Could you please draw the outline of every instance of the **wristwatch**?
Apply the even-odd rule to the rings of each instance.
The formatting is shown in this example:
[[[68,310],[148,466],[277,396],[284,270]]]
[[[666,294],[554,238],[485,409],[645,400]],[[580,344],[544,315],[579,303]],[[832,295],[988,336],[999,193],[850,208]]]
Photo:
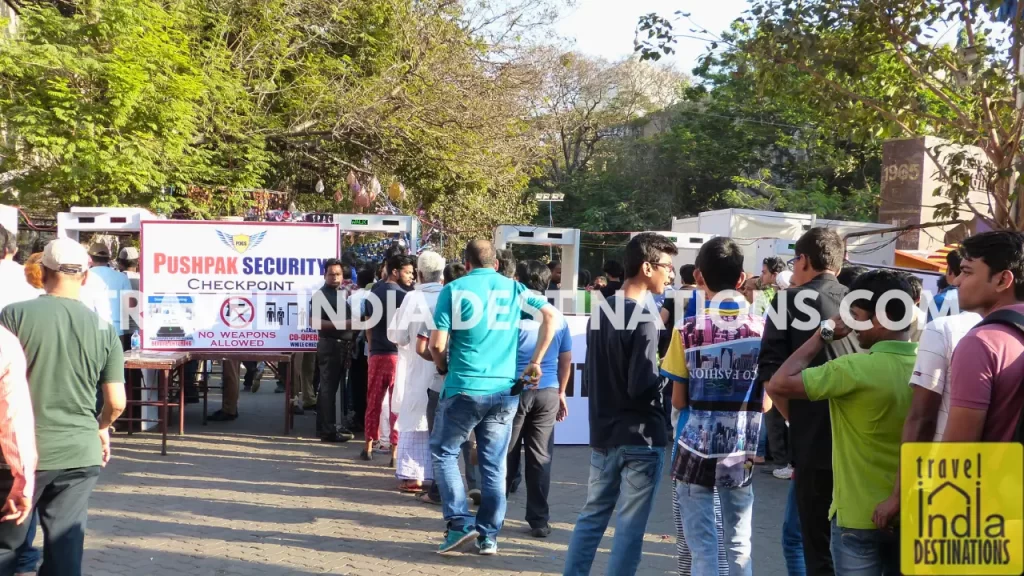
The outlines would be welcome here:
[[[831,320],[827,320],[822,322],[820,326],[820,330],[821,338],[827,343],[832,343],[834,336],[834,329],[835,325]]]

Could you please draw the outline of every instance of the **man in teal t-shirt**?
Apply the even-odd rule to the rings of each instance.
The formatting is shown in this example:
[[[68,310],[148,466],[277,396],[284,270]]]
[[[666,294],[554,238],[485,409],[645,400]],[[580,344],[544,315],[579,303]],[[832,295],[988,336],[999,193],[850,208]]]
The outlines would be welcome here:
[[[912,393],[908,386],[916,358],[917,344],[908,341],[912,309],[899,299],[891,299],[881,308],[878,301],[886,293],[911,292],[910,285],[897,273],[886,269],[863,273],[850,287],[850,294],[865,290],[872,295],[851,301],[851,315],[863,328],[856,331],[858,342],[868,353],[848,354],[814,368],[806,367],[827,346],[844,338],[851,330],[839,319],[832,319],[785,361],[768,383],[767,390],[782,414],[788,418],[788,399],[828,400],[831,419],[834,481],[830,518],[832,523],[831,544],[835,573],[844,574],[856,569],[881,574],[899,574],[900,565],[898,528],[894,526],[876,527],[872,517],[876,506],[891,495],[896,478],[903,425],[911,403]],[[883,323],[880,319],[883,313],[890,321]]]
[[[430,444],[436,477],[440,490],[447,529],[439,553],[449,552],[475,538],[480,554],[492,555],[497,553],[496,538],[504,520],[505,498],[506,455],[514,415],[519,404],[519,396],[511,394],[515,378],[519,323],[524,316],[538,313],[542,316],[536,350],[521,377],[535,386],[543,373],[539,364],[554,336],[557,312],[543,297],[533,294],[523,285],[497,273],[497,259],[492,244],[484,239],[468,242],[465,254],[467,275],[445,286],[438,297],[429,347],[439,373],[446,375]],[[475,429],[483,488],[481,504],[475,518],[469,513],[457,461],[462,445]]]

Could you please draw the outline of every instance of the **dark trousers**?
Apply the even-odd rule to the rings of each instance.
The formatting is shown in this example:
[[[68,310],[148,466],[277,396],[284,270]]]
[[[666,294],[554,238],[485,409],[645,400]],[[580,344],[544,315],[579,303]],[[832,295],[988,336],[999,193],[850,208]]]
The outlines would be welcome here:
[[[794,478],[797,504],[804,546],[806,573],[810,576],[830,576],[834,574],[833,561],[831,550],[831,524],[829,518],[829,509],[831,505],[833,485],[833,470],[803,469],[798,466],[795,471]]]
[[[40,576],[77,576],[81,575],[88,506],[88,501],[100,473],[100,466],[64,470],[38,471],[36,475],[36,491],[34,503],[44,535],[43,560],[39,572]],[[30,527],[29,521],[18,526],[13,522],[2,522],[0,526],[0,576],[9,576],[15,573],[17,565],[17,549],[23,545]],[[0,493],[8,493],[13,482],[13,477],[6,475],[0,482]]]
[[[15,572],[19,574],[36,572],[38,567],[41,556],[40,551],[33,546],[37,531],[38,523],[38,512],[34,510],[28,523],[29,525],[24,543],[16,550],[16,568]]]
[[[241,363],[246,368],[243,384],[245,388],[251,388],[253,384],[257,371],[258,361],[245,361]]]
[[[472,442],[468,440],[461,447],[463,457],[465,473],[466,490],[472,490],[477,488],[476,470],[472,463]],[[432,390],[428,390],[427,421],[428,419],[428,434],[433,435],[435,416],[440,397],[440,393]],[[441,497],[436,477],[429,490],[430,497],[436,501],[440,501]]]
[[[361,350],[357,357],[352,361],[351,365],[349,381],[349,390],[352,402],[351,405],[354,412],[353,421],[353,426],[361,429],[365,419],[367,403],[368,358]],[[431,414],[428,418],[432,418]]]
[[[338,391],[343,389],[346,373],[351,362],[352,341],[320,337],[317,346],[317,362],[319,366],[321,379],[320,390],[317,401],[317,428],[321,434],[330,434],[337,431],[337,416],[336,412]]]
[[[558,389],[553,387],[534,390],[523,390],[520,396],[520,402],[514,419],[507,457],[507,474],[506,485],[507,491],[511,491],[511,486],[519,469],[521,457],[520,438],[525,446],[526,457],[525,474],[527,490],[526,519],[532,529],[548,525],[550,515],[548,501],[551,476],[551,463],[554,446],[554,431],[559,404]]]
[[[767,427],[768,443],[770,450],[768,454],[774,462],[785,466],[791,462],[789,451],[789,431],[785,419],[774,406],[769,412],[765,414],[765,422]]]

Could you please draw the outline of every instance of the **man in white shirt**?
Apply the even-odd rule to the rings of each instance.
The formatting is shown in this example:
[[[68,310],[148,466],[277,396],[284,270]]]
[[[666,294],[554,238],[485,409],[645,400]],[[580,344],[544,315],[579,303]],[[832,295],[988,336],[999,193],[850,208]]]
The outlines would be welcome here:
[[[88,252],[93,264],[89,272],[82,296],[83,302],[99,315],[101,319],[110,323],[122,341],[123,349],[128,349],[129,345],[128,339],[130,335],[126,337],[125,332],[128,326],[127,319],[122,326],[122,316],[127,317],[126,309],[122,315],[122,294],[127,295],[132,289],[129,278],[123,273],[109,266],[111,258],[111,251],[105,243],[97,241],[92,243]]]
[[[8,304],[33,299],[44,292],[31,286],[26,279],[23,266],[13,260],[18,250],[17,245],[17,231],[7,231],[3,226],[0,226],[0,288],[0,311]]]
[[[977,312],[964,310],[958,314],[939,317],[929,322],[921,332],[916,363],[910,379],[913,394],[912,403],[903,427],[902,442],[938,442],[942,440],[949,412],[951,383],[949,379],[951,362],[954,350],[959,342],[982,318]],[[879,529],[884,529],[899,512],[900,498],[900,483],[897,479],[892,495],[885,501],[879,504],[874,514],[874,520]],[[947,294],[957,297],[958,293],[953,287]],[[952,286],[959,286],[959,277],[955,277]]]

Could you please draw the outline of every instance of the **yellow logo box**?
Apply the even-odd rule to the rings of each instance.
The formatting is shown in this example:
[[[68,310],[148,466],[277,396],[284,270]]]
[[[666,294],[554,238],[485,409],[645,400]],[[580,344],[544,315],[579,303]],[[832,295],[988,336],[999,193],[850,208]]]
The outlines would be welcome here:
[[[901,571],[907,575],[1020,575],[1024,570],[1024,448],[1019,443],[905,443],[901,449],[901,508],[900,525]]]

